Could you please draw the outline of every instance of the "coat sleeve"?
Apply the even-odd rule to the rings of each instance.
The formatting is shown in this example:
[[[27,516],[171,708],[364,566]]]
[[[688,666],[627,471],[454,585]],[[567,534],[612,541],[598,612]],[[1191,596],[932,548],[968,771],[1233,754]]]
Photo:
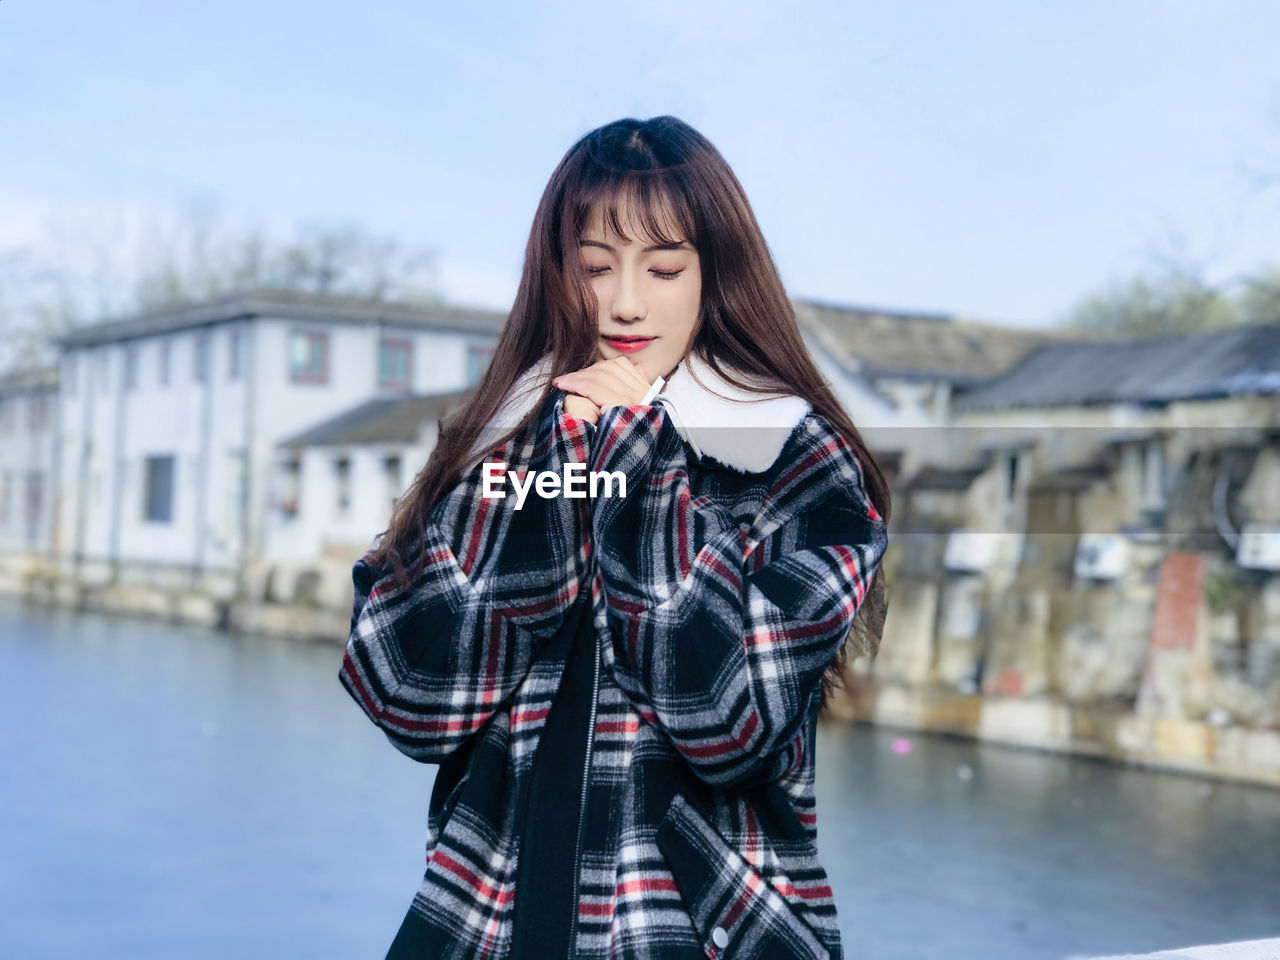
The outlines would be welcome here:
[[[477,464],[433,509],[405,589],[371,565],[369,552],[352,566],[353,600],[350,631],[338,679],[366,714],[401,752],[421,762],[440,763],[502,708],[522,682],[545,642],[555,633],[586,579],[591,547],[586,531],[586,498],[543,497],[531,486],[521,507],[513,490],[504,480],[505,498],[485,497],[482,464]],[[564,414],[562,392],[548,415],[511,439],[485,462],[505,462],[502,473],[551,470],[561,475],[566,464],[586,464],[593,424]]]
[[[812,412],[792,432],[773,467],[759,475],[760,508],[752,522],[737,521],[724,504],[691,495],[685,447],[663,404],[608,407],[601,416],[592,451],[592,470],[620,471],[626,479],[626,497],[594,499],[590,509],[597,560],[606,598],[615,677],[648,721],[662,730],[700,778],[716,786],[742,788],[780,779],[802,760],[822,674],[846,638],[887,544],[886,527],[867,494],[860,463],[851,445],[824,417]]]

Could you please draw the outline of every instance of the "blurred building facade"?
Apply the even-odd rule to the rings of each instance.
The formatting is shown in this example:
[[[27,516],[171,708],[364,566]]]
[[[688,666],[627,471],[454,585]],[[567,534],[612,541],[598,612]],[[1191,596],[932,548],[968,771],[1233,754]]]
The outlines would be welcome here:
[[[1260,326],[1130,341],[1064,342],[1037,346],[1005,374],[955,394],[945,437],[930,445],[936,462],[910,474],[899,487],[893,605],[880,657],[864,671],[875,677],[879,701],[863,710],[878,719],[1032,745],[1115,755],[1193,769],[1264,776],[1280,785],[1280,470],[1280,328]]]
[[[325,551],[324,535],[297,531],[301,476],[281,441],[365,402],[465,389],[485,367],[502,318],[492,313],[451,308],[426,309],[279,292],[260,292],[79,328],[62,339],[59,369],[49,373],[50,429],[45,443],[4,443],[7,473],[49,471],[47,522],[19,545],[6,538],[9,574],[26,569],[65,592],[128,591],[155,604],[164,591],[192,591],[217,604],[260,593],[270,558],[293,558],[300,546],[315,555]],[[311,510],[317,526],[342,530],[371,521],[355,491],[368,489],[352,458],[331,461],[327,476],[306,478],[313,496],[329,498],[331,511]],[[0,419],[19,404],[6,393]]]
[[[794,300],[797,319],[812,357],[886,469],[895,490],[889,555],[891,609],[878,659],[856,663],[852,714],[881,722],[971,734],[1014,743],[1160,760],[1229,772],[1263,770],[1280,779],[1280,327],[1253,327],[1131,341],[1091,341],[957,318]],[[63,338],[59,367],[0,379],[0,585],[68,602],[186,617],[262,632],[328,635],[340,628],[352,562],[369,544],[435,446],[440,422],[466,401],[488,362],[506,315],[495,311],[369,303],[328,296],[260,291],[80,328]]]
[[[52,540],[53,506],[51,491],[56,465],[55,417],[58,399],[57,369],[47,368],[13,373],[0,378],[0,553],[18,554],[45,550]]]

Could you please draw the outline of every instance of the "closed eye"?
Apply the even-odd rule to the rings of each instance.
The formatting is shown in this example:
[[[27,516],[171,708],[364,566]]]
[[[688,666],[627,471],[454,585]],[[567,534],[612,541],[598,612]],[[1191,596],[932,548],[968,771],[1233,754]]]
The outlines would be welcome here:
[[[659,278],[666,280],[673,280],[680,276],[684,271],[683,269],[672,271],[663,271],[652,269],[648,272]],[[587,273],[591,276],[600,276],[607,272],[610,268],[606,266],[598,268],[585,268]]]

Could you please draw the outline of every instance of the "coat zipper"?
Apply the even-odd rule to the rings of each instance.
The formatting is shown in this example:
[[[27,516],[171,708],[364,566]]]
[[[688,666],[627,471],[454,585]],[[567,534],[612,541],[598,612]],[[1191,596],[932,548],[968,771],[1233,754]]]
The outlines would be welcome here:
[[[593,686],[587,748],[584,766],[583,782],[577,834],[574,853],[573,904],[573,915],[571,919],[568,960],[573,960],[580,906],[579,899],[580,856],[589,786],[589,775],[594,736],[594,729],[598,698],[599,669],[600,651],[594,627],[594,614],[590,609],[587,615],[591,616],[593,657]]]

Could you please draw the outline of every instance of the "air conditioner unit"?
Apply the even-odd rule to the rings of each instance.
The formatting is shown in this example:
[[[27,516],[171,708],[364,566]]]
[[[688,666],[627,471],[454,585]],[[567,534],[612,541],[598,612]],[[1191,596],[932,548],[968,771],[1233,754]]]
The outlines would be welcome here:
[[[1078,543],[1074,563],[1074,572],[1077,577],[1108,580],[1113,580],[1122,576],[1129,567],[1130,547],[1127,537],[1117,534],[1092,534],[1082,534]]]
[[[998,534],[956,530],[949,534],[943,558],[944,567],[948,570],[957,571],[980,572],[988,569],[995,558],[998,546]]]
[[[1236,559],[1239,566],[1257,569],[1274,570],[1280,569],[1280,525],[1270,524],[1248,523],[1243,526],[1237,546]]]

